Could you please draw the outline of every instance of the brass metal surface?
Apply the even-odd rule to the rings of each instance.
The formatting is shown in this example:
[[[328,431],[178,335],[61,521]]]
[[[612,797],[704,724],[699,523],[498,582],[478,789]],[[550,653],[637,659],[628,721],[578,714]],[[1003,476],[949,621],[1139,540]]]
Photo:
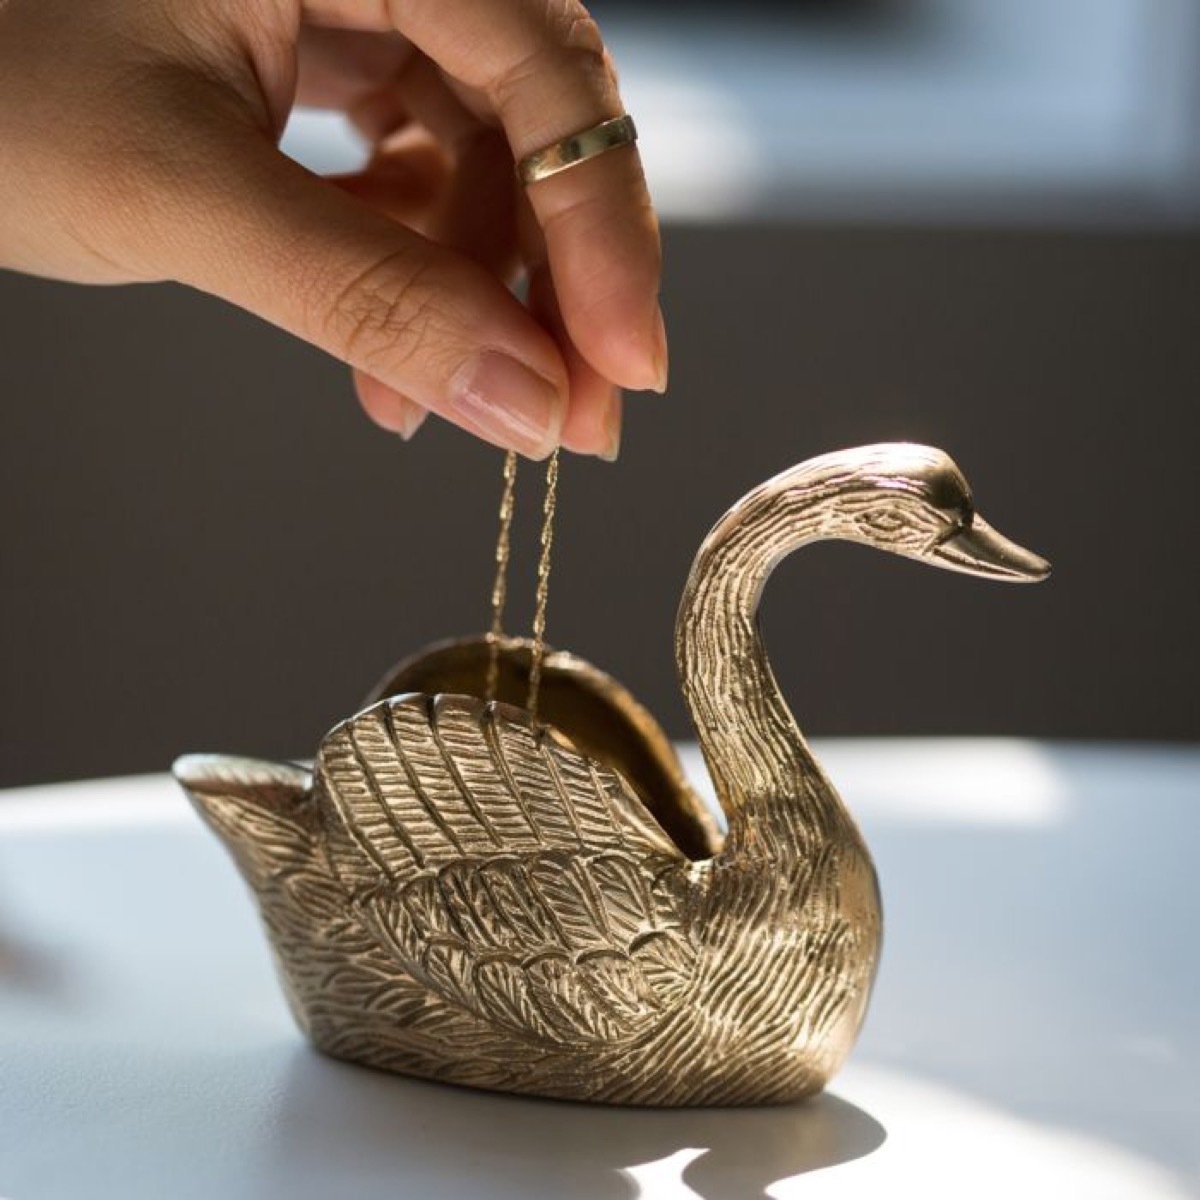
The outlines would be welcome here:
[[[865,1013],[879,958],[881,914],[876,874],[861,834],[801,736],[772,674],[755,618],[763,585],[782,557],[806,543],[831,538],[851,540],[960,572],[1007,580],[1041,580],[1049,566],[982,523],[958,468],[939,450],[900,444],[844,451],[803,463],[751,491],[715,525],[696,557],[678,614],[676,649],[680,680],[729,831],[723,838],[684,778],[671,746],[651,716],[618,683],[571,654],[548,651],[542,666],[541,721],[508,701],[527,694],[532,643],[503,638],[498,645],[497,700],[486,702],[490,639],[440,644],[402,664],[383,681],[362,711],[335,727],[322,742],[314,769],[213,756],[187,756],[175,773],[255,891],[296,1018],[317,1046],[330,1054],[396,1071],[479,1087],[580,1100],[658,1105],[780,1103],[819,1091],[848,1055]]]
[[[634,143],[638,136],[633,118],[627,114],[603,122],[552,144],[521,159],[516,168],[519,180],[527,186],[562,172],[610,150]]]

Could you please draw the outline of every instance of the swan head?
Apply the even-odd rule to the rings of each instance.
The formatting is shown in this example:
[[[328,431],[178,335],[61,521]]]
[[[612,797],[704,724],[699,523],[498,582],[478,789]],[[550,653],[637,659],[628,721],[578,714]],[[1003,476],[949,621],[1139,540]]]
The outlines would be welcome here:
[[[902,443],[871,446],[827,456],[817,471],[836,489],[836,515],[828,534],[865,544],[954,571],[1010,582],[1037,582],[1049,576],[1050,563],[999,534],[977,514],[968,482],[954,462],[942,450],[920,445]]]

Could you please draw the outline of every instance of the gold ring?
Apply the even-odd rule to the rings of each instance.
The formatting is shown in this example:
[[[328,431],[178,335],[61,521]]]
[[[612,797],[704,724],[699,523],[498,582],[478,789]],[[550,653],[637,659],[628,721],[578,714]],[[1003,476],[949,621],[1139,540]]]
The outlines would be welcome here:
[[[606,121],[554,143],[521,159],[517,165],[518,178],[527,185],[552,176],[617,147],[634,143],[637,138],[637,131],[632,117],[626,114]]]

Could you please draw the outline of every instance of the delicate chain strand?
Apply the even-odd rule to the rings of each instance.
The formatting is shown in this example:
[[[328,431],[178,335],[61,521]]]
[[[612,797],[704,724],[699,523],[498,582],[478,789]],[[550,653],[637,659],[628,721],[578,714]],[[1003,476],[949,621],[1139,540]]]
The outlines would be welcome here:
[[[541,533],[541,549],[537,577],[536,606],[533,625],[533,642],[529,683],[528,708],[536,720],[538,709],[538,700],[545,646],[544,639],[548,598],[553,529],[556,510],[556,495],[559,467],[559,451],[556,447],[551,455],[547,466],[546,487],[543,509],[543,523]]]
[[[499,641],[503,633],[503,616],[507,593],[507,575],[510,556],[511,530],[515,501],[515,486],[518,460],[515,451],[507,451],[503,471],[504,484],[499,513],[500,522],[495,552],[496,571],[491,596],[491,627],[487,638],[489,650],[486,684],[486,698],[490,703],[496,700],[499,676]]]

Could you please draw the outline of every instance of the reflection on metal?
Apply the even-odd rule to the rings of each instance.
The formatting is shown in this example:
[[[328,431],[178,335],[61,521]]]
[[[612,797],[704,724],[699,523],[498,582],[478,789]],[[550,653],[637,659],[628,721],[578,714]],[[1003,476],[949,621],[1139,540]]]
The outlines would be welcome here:
[[[637,142],[637,131],[633,118],[626,114],[602,122],[556,142],[521,159],[516,166],[517,177],[526,186],[551,177],[607,152]]]
[[[661,1105],[775,1103],[817,1092],[846,1058],[863,1020],[878,960],[882,921],[875,872],[859,831],[803,740],[772,675],[755,622],[761,589],[780,558],[812,540],[848,539],[957,571],[1003,580],[1041,580],[1048,564],[995,533],[976,515],[965,479],[945,454],[922,446],[882,445],[832,454],[797,466],[750,492],[719,521],[697,554],[679,612],[676,647],[681,682],[729,829],[724,838],[687,784],[674,752],[653,718],[616,682],[570,653],[547,653],[539,721],[517,706],[528,684],[530,643],[506,638],[500,646],[497,700],[484,702],[489,656],[487,638],[438,645],[397,668],[375,691],[364,710],[335,727],[323,741],[314,769],[205,755],[181,758],[175,772],[204,817],[225,841],[258,899],[296,1018],[317,1046],[330,1054],[387,1069],[479,1087],[580,1100]]]

